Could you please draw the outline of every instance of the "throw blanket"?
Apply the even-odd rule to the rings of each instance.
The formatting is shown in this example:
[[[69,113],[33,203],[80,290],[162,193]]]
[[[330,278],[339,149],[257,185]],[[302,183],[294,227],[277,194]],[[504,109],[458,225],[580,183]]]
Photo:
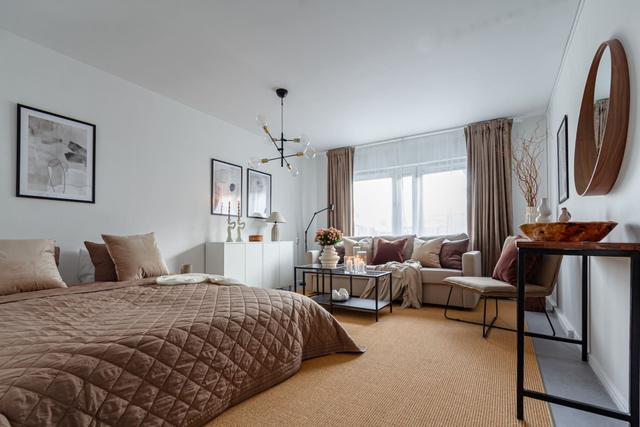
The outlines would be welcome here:
[[[336,352],[364,352],[333,317],[309,298],[290,292],[238,286],[220,286],[207,283],[170,286],[152,285],[152,279],[135,282],[106,283],[23,293],[0,298],[0,426],[103,425],[137,426],[142,425],[173,425],[196,426],[203,425],[229,407],[286,379],[299,370],[302,360]]]
[[[422,307],[422,282],[420,270],[421,266],[419,262],[410,260],[403,263],[395,262],[389,262],[385,264],[375,266],[373,270],[392,272],[393,284],[393,300],[402,299],[402,307],[407,308],[411,307],[419,309]],[[379,280],[379,295],[380,299],[389,299],[389,280]],[[375,298],[375,281],[370,279],[361,295],[362,298]]]

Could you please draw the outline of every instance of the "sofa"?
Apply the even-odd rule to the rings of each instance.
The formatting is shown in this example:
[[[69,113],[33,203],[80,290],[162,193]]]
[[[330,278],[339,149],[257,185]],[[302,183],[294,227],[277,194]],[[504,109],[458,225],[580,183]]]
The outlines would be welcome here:
[[[462,255],[462,270],[442,268],[421,268],[422,286],[422,299],[424,304],[446,305],[450,287],[444,280],[449,277],[456,276],[481,276],[481,254],[477,251],[468,251]],[[475,308],[479,300],[479,296],[475,293],[456,288],[452,292],[450,305],[462,308]],[[386,236],[377,236],[387,240],[408,239],[404,254],[406,259],[410,259],[416,235],[388,235]],[[469,238],[465,233],[461,234],[436,236],[422,236],[416,237],[422,240],[430,240],[441,237],[451,241]],[[353,277],[353,294],[358,297],[366,285],[368,279]],[[305,255],[305,263],[310,264],[319,263],[318,258],[321,250],[310,250]],[[349,289],[349,277],[333,277],[333,288],[337,289],[343,287]],[[305,281],[308,289],[316,289],[316,274],[305,274]],[[345,238],[357,242],[373,242],[373,236],[354,236]],[[370,253],[368,259],[373,259]]]

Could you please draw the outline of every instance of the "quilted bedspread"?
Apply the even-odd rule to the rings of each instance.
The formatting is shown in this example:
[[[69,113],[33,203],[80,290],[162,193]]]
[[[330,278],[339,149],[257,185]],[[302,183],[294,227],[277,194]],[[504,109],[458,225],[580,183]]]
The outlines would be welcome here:
[[[90,425],[202,425],[233,405],[288,378],[300,368],[302,360],[335,352],[363,352],[334,318],[310,299],[296,293],[239,286],[219,286],[210,284],[158,286],[147,280],[120,284],[95,284],[0,297],[0,426]]]

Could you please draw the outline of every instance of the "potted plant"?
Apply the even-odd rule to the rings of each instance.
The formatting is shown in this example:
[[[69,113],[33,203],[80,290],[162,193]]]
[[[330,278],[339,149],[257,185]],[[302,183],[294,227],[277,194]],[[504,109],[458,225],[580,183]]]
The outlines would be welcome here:
[[[315,241],[319,243],[323,249],[319,259],[323,268],[336,268],[339,258],[334,246],[336,244],[343,240],[342,232],[335,228],[331,227],[329,228],[322,228],[317,231],[315,235]]]

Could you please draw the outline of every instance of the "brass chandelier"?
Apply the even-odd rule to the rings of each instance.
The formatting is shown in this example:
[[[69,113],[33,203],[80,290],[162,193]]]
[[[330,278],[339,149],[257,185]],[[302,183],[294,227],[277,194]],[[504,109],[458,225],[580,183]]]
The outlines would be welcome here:
[[[266,118],[262,115],[258,115],[256,120],[258,125],[264,133],[266,143],[275,147],[279,154],[277,157],[269,158],[252,158],[249,162],[249,167],[256,168],[260,168],[272,161],[280,161],[281,167],[287,167],[292,176],[299,176],[299,170],[295,164],[291,163],[289,159],[296,157],[301,157],[309,159],[315,158],[317,153],[315,149],[310,145],[309,138],[303,135],[289,139],[284,137],[284,116],[283,112],[284,108],[284,98],[288,95],[288,90],[283,88],[279,88],[274,91],[280,99],[281,107],[281,130],[279,138],[274,137],[271,132],[267,123]],[[294,153],[288,154],[285,153],[285,143],[289,143],[300,144],[300,149]]]

